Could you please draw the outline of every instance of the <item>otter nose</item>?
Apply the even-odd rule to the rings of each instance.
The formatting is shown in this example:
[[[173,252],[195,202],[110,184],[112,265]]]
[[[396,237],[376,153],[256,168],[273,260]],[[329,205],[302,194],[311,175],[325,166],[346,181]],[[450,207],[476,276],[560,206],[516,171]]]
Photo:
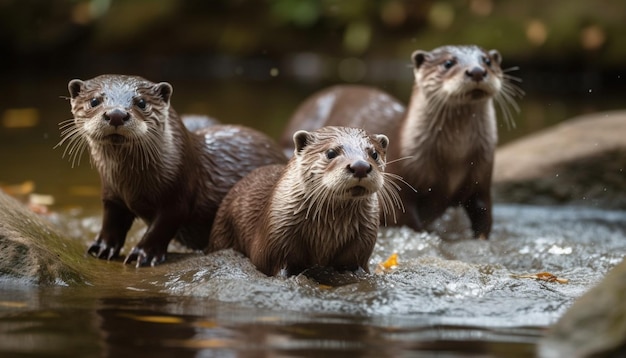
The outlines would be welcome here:
[[[477,82],[482,80],[483,79],[487,76],[487,71],[484,69],[480,67],[475,67],[470,70],[466,70],[465,74],[472,79],[472,80]]]
[[[353,174],[354,177],[359,178],[363,178],[367,176],[367,174],[371,172],[372,168],[371,164],[363,160],[357,160],[347,166],[348,171]]]
[[[109,125],[117,127],[125,124],[130,118],[130,114],[128,112],[118,109],[116,109],[111,111],[104,114],[104,120],[109,123]]]

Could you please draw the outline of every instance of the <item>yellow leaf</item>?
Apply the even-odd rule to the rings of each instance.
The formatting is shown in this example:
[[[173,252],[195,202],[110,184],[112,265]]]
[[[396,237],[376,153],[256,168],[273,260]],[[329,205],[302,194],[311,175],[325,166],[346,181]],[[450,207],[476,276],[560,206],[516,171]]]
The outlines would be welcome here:
[[[569,279],[560,278],[555,275],[548,272],[538,272],[540,273],[533,274],[511,275],[514,278],[526,278],[544,281],[549,282],[557,282],[561,284],[569,283]]]
[[[398,255],[397,253],[393,253],[386,261],[382,263],[383,268],[387,269],[391,269],[397,267],[398,265]]]
[[[398,266],[398,253],[394,253],[388,257],[385,261],[378,264],[377,266],[376,273],[380,273],[394,269]]]

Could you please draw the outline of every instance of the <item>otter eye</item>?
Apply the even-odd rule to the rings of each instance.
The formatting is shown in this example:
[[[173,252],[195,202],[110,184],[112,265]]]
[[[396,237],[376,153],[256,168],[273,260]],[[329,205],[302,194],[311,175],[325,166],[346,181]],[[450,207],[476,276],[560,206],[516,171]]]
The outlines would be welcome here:
[[[97,107],[101,102],[99,98],[95,98],[95,97],[91,99],[90,102],[89,101],[91,107],[94,108],[92,107]]]
[[[372,151],[371,156],[372,159],[377,160],[378,160],[379,156],[378,152],[376,151]]]
[[[447,60],[443,63],[443,67],[446,69],[449,69],[455,65],[457,61],[449,59],[451,60]]]
[[[483,57],[483,61],[486,65],[490,67],[492,63],[491,59],[487,57]]]
[[[136,101],[136,106],[141,109],[142,109],[142,110],[146,108],[146,101],[144,99],[140,99]]]
[[[330,149],[326,151],[326,155],[327,159],[331,160],[338,156],[338,154],[335,150],[331,149]]]

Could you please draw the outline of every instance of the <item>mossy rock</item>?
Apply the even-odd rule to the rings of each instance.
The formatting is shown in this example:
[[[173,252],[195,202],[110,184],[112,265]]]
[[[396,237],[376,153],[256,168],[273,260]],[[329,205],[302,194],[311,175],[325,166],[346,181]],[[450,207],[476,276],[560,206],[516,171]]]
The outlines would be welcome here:
[[[31,211],[19,202],[0,191],[0,253],[0,281],[22,284],[63,285],[85,284],[88,279],[83,271],[84,248],[77,240],[64,236],[48,221]]]

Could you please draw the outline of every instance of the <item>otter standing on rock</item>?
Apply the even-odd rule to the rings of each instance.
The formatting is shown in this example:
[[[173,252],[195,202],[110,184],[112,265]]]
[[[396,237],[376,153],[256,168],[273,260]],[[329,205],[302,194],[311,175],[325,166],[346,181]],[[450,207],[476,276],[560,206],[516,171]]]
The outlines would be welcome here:
[[[212,224],[220,202],[232,186],[248,173],[259,166],[286,162],[281,150],[270,138],[254,130],[239,126],[215,125],[193,132],[189,132],[171,105],[172,86],[166,82],[154,83],[140,77],[119,75],[103,75],[86,81],[72,80],[68,84],[73,119],[61,123],[63,137],[59,145],[67,143],[66,153],[74,160],[78,159],[87,145],[91,156],[91,160],[99,172],[102,186],[103,220],[101,231],[87,252],[97,257],[109,260],[118,256],[125,241],[126,235],[136,217],[146,221],[147,230],[140,241],[126,257],[125,264],[136,260],[137,266],[154,265],[164,261],[169,242],[173,237],[192,249],[200,250],[206,248]]]
[[[420,231],[443,214],[449,206],[462,206],[468,214],[475,238],[488,238],[492,224],[492,203],[490,190],[495,148],[497,141],[496,115],[493,100],[500,106],[508,125],[512,124],[509,105],[518,110],[514,98],[524,93],[510,81],[518,79],[505,74],[500,66],[502,58],[497,50],[486,51],[478,46],[444,46],[428,52],[419,50],[412,54],[415,83],[409,106],[406,111],[399,101],[379,90],[363,86],[336,86],[315,94],[301,105],[292,117],[282,138],[283,146],[295,128],[310,129],[325,125],[340,125],[361,127],[370,132],[383,133],[390,137],[389,158],[389,169],[406,180],[416,191],[405,189],[400,192],[406,213],[399,213],[398,223]]]
[[[273,165],[256,169],[234,186],[224,199],[218,212],[212,231],[208,252],[229,248],[233,248],[245,254],[258,269],[268,275],[292,275],[314,267],[330,267],[340,270],[368,270],[368,262],[376,241],[380,217],[379,208],[390,211],[393,204],[400,206],[394,183],[386,180],[384,170],[388,138],[383,135],[370,135],[361,129],[338,127],[325,127],[312,132],[298,131],[293,135],[295,146],[294,157],[285,165]]]

